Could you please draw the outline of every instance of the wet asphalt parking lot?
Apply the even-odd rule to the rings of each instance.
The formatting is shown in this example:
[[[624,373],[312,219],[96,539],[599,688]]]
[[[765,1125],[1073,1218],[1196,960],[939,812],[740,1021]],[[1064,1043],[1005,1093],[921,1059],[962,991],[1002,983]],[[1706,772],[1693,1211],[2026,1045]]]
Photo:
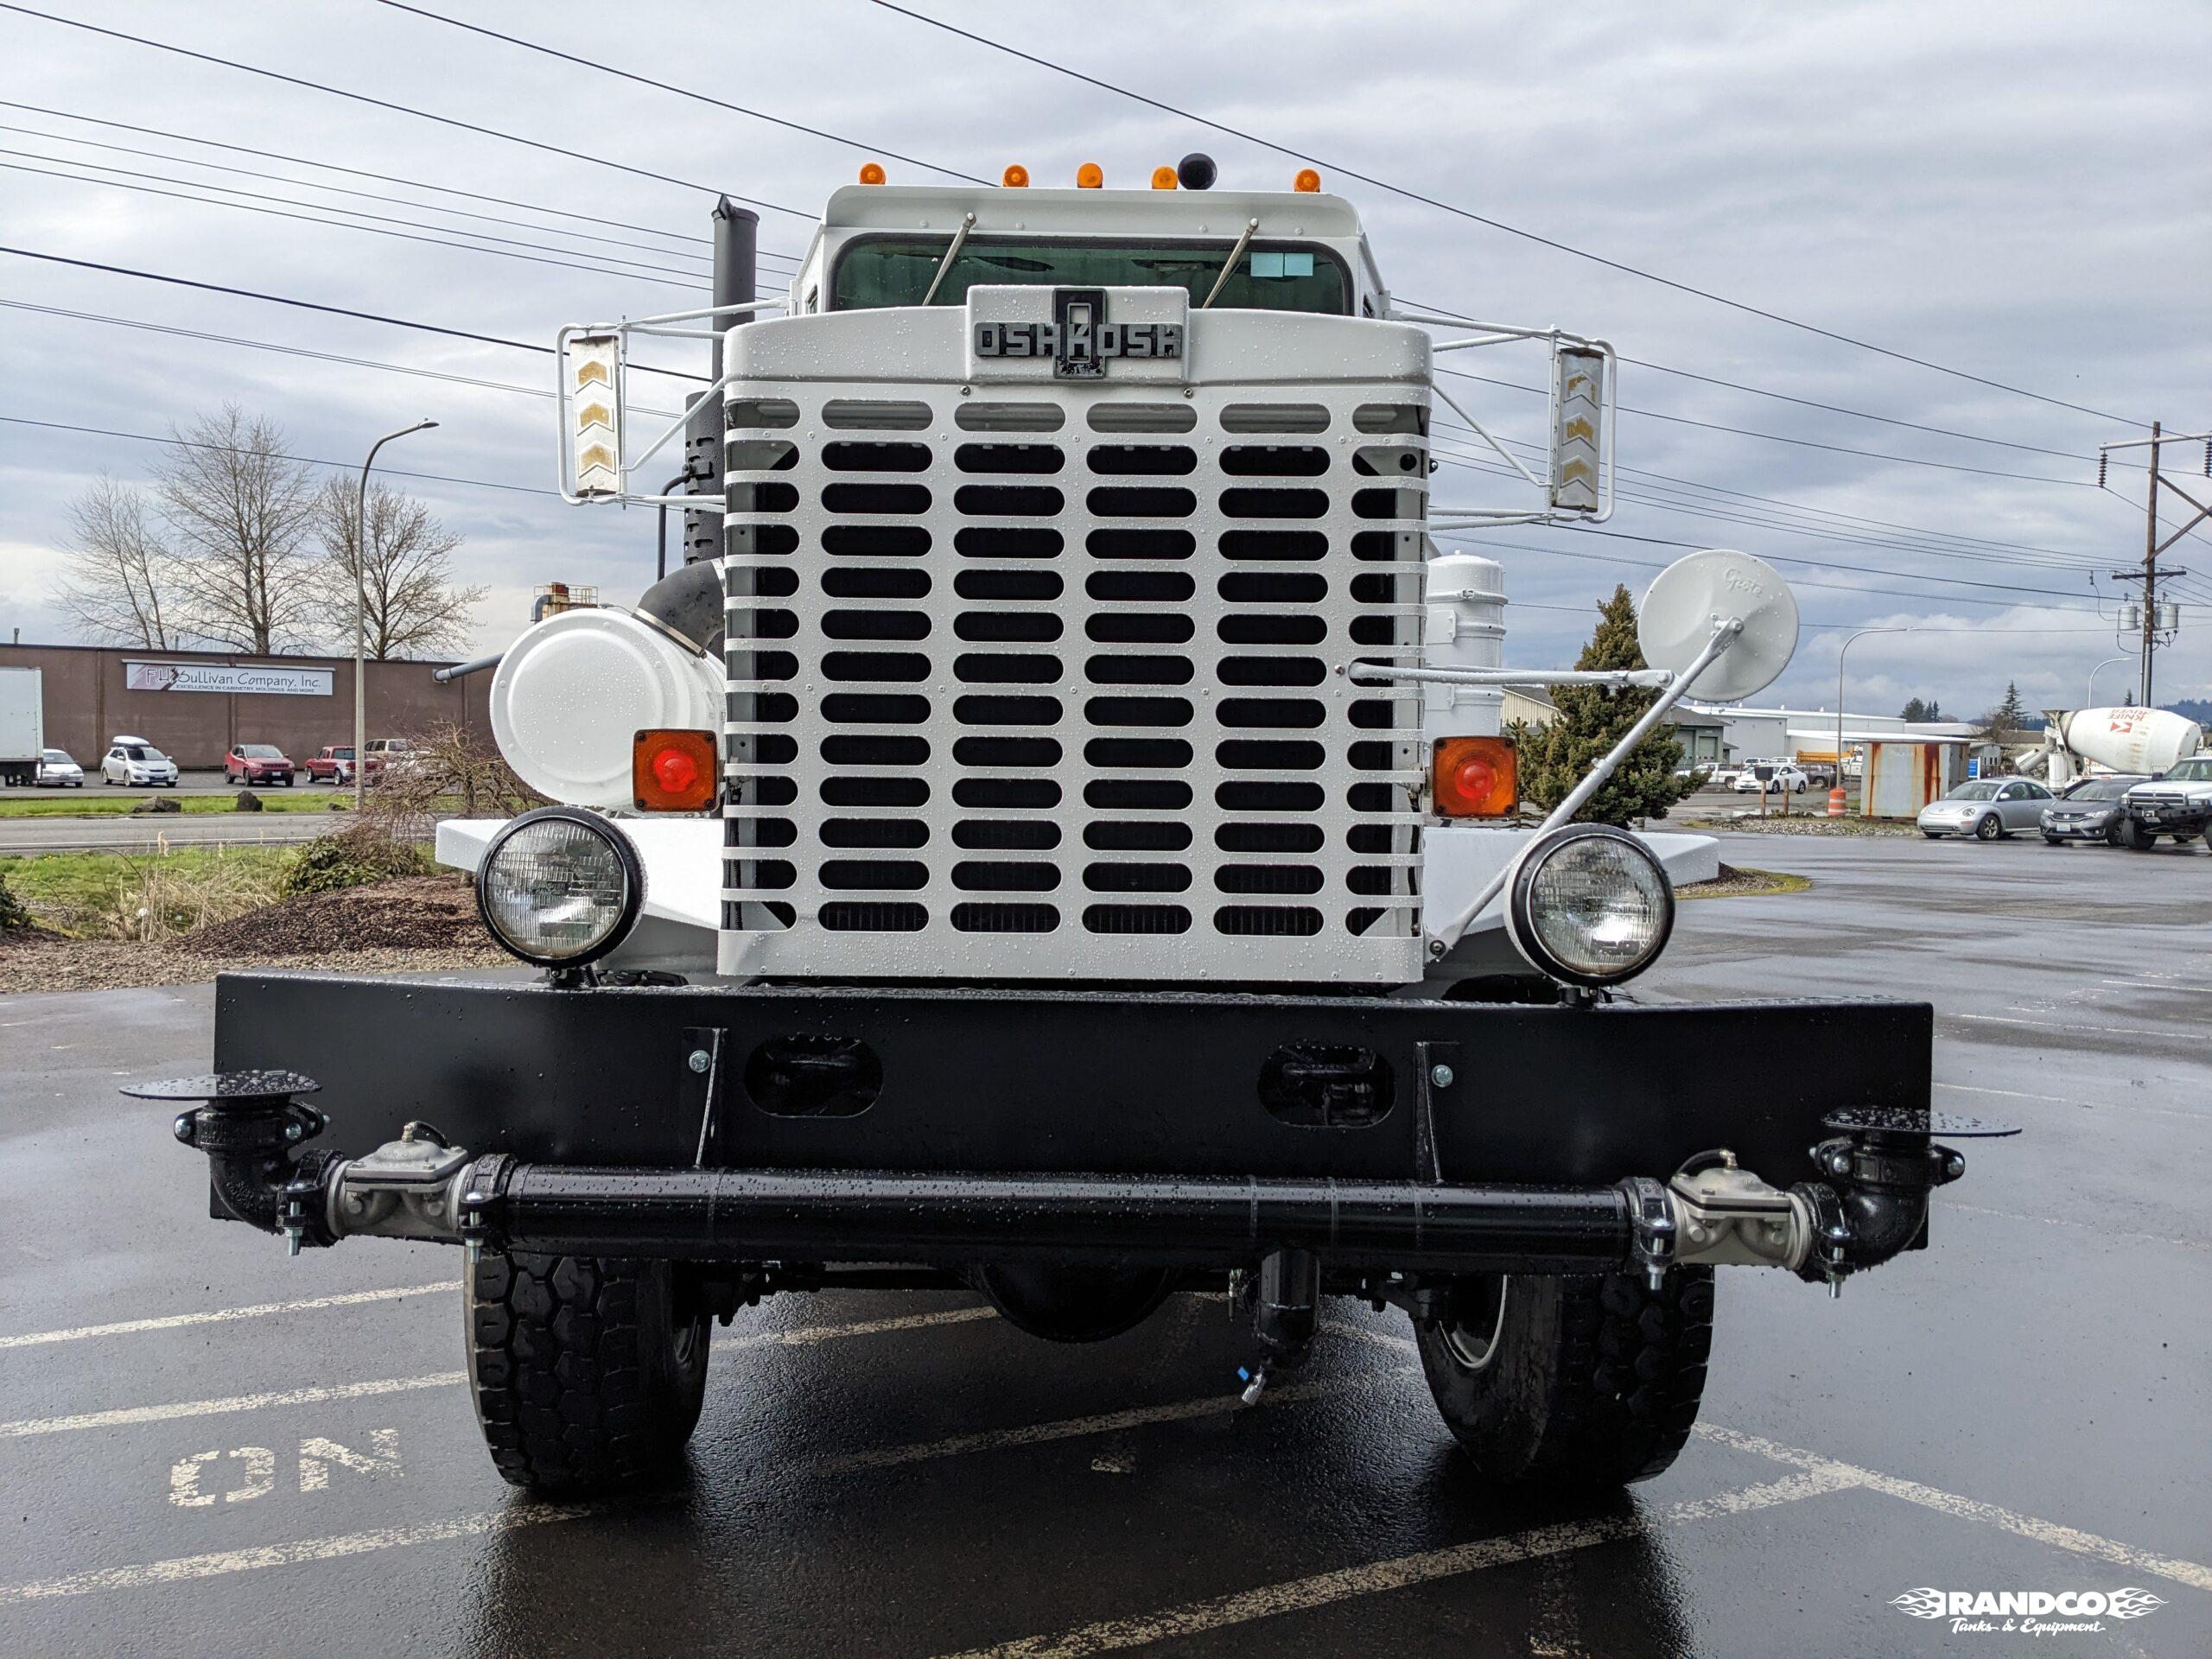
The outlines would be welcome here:
[[[207,1220],[202,1172],[168,1137],[167,1109],[117,1097],[118,1082],[200,1069],[209,1048],[210,988],[0,997],[0,1654],[1016,1653],[1701,1655],[2212,1652],[2212,1241],[2201,1173],[2212,1157],[2212,859],[2202,852],[1732,836],[1726,860],[1812,875],[1808,893],[1688,904],[1649,995],[1905,995],[1937,1006],[1937,1105],[2018,1122],[2020,1139],[1967,1144],[1967,1178],[1937,1198],[1931,1248],[1851,1283],[1840,1301],[1776,1272],[1724,1269],[1702,1428],[1669,1473],[1603,1503],[1490,1494],[1467,1475],[1412,1367],[1403,1319],[1338,1304],[1309,1368],[1255,1410],[1237,1408],[1234,1370],[1250,1352],[1218,1300],[1179,1298],[1137,1332],[1090,1348],[1037,1344],[955,1294],[782,1297],[721,1330],[687,1478],[651,1501],[551,1507],[505,1488],[484,1455],[463,1390],[454,1253],[371,1240],[288,1262],[275,1239]],[[2095,1633],[1957,1632],[1891,1605],[1918,1589],[2148,1591],[2161,1605]],[[1713,1065],[1787,1065],[1789,1057],[1714,1054]]]

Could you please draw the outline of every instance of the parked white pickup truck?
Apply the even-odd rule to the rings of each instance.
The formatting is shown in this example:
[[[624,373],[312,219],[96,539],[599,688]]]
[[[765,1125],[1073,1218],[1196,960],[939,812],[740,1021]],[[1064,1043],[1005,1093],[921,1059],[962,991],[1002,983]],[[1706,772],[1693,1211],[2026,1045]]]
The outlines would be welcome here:
[[[2182,843],[2203,835],[2212,820],[2212,752],[2183,758],[2158,778],[2128,789],[2121,802],[2124,816],[2115,830],[2120,844],[2136,850],[2149,850],[2161,835]]]

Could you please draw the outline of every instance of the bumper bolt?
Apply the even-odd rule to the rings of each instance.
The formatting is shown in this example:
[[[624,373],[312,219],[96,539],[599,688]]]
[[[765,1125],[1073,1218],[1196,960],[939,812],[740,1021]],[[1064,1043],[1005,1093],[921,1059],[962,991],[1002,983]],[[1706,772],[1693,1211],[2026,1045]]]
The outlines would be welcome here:
[[[709,1071],[712,1062],[709,1052],[702,1048],[691,1052],[688,1057],[687,1065],[692,1072],[703,1075]]]
[[[1965,1169],[1965,1161],[1962,1155],[1954,1153],[1946,1161],[1945,1167],[1947,1175],[1955,1179],[1962,1176]]]
[[[1851,1168],[1850,1160],[1847,1154],[1840,1152],[1832,1155],[1828,1161],[1828,1166],[1832,1173],[1840,1176],[1847,1173]]]
[[[296,1141],[300,1138],[302,1131],[302,1125],[296,1121],[286,1124],[284,1132],[287,1141]]]
[[[190,1144],[193,1134],[193,1125],[190,1115],[180,1115],[174,1122],[173,1131],[176,1139],[184,1143]]]
[[[1450,1087],[1454,1081],[1455,1074],[1448,1065],[1438,1064],[1431,1067],[1430,1080],[1433,1087],[1443,1089]]]

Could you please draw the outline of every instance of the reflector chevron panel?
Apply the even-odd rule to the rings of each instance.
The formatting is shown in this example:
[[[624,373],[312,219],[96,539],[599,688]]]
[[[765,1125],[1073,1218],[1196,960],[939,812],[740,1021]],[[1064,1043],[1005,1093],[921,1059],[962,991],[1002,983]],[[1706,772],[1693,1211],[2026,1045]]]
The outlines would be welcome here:
[[[613,334],[581,335],[569,343],[569,372],[574,423],[574,493],[584,496],[620,494],[621,486],[620,403],[619,395],[620,340]]]
[[[1600,505],[1601,437],[1604,400],[1604,359],[1596,353],[1563,350],[1554,355],[1555,424],[1552,438],[1552,472],[1549,492],[1552,507],[1560,511],[1596,512]]]

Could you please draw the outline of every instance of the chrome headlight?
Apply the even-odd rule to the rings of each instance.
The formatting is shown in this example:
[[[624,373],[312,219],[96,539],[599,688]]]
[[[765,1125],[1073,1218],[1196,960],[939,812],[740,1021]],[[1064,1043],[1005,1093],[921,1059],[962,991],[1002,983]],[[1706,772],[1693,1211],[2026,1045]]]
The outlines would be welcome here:
[[[1655,961],[1669,940],[1675,913],[1673,888],[1661,864],[1643,842],[1609,825],[1570,825],[1538,840],[1522,855],[1509,887],[1506,917],[1509,937],[1520,953],[1536,969],[1556,980],[1588,986],[1615,984],[1632,977]]]
[[[643,867],[629,839],[598,816],[574,807],[548,807],[521,815],[504,828],[489,845],[476,874],[480,912],[487,929],[502,946],[526,962],[546,967],[581,966],[608,953],[631,931],[643,902],[645,887]]]

